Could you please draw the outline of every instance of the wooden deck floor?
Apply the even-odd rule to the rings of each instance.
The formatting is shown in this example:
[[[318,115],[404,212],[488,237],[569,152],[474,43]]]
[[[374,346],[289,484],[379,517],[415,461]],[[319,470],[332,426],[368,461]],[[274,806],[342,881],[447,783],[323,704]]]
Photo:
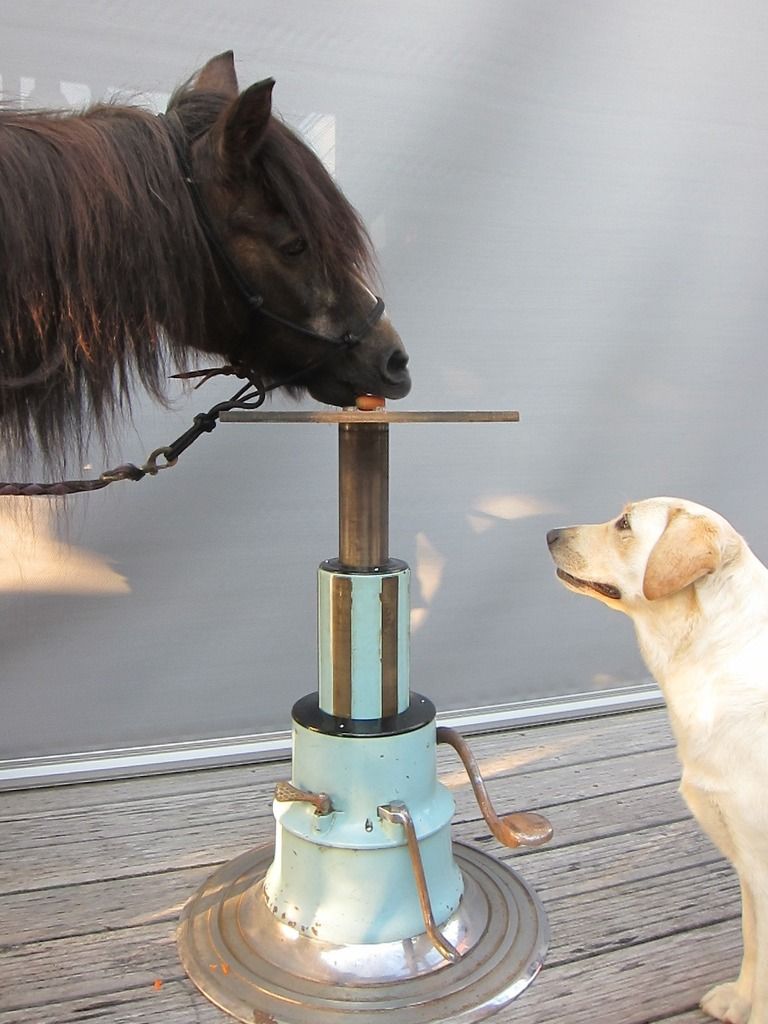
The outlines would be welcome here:
[[[695,1007],[707,987],[736,973],[740,949],[738,889],[733,874],[693,823],[676,791],[678,770],[664,711],[648,711],[472,738],[499,810],[543,809],[555,825],[556,835],[550,847],[521,854],[503,850],[491,839],[452,752],[441,753],[441,777],[453,788],[458,810],[454,835],[508,859],[539,894],[547,910],[553,937],[545,968],[525,994],[491,1019],[501,1024],[646,1024],[702,1024],[709,1019]],[[157,1024],[223,1024],[228,1019],[199,995],[180,969],[175,947],[175,926],[182,905],[219,863],[274,837],[270,803],[274,782],[288,774],[284,763],[0,794],[0,1024],[68,1024],[74,1022]]]

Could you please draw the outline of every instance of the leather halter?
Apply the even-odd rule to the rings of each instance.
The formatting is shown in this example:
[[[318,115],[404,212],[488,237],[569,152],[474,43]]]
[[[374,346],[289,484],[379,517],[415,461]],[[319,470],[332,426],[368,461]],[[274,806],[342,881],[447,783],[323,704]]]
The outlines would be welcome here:
[[[210,247],[226,270],[232,282],[252,312],[317,341],[347,349],[357,346],[379,321],[386,308],[383,299],[377,296],[374,307],[361,323],[337,336],[323,334],[271,311],[264,304],[264,296],[252,288],[226,249],[219,234],[214,226],[193,174],[187,150],[182,142],[183,124],[175,111],[158,115],[168,123],[169,134],[183,178],[193,202],[200,224]]]

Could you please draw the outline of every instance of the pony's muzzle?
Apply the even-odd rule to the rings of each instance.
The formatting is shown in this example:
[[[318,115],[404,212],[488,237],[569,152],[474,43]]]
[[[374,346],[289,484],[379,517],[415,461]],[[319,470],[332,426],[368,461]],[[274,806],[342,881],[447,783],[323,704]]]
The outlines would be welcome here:
[[[411,389],[411,375],[408,368],[409,354],[399,343],[387,347],[379,359],[379,372],[387,390],[387,398],[401,398],[407,395]]]
[[[406,390],[403,391],[401,397],[409,392],[411,384],[410,375],[408,368],[409,357],[404,348],[398,346],[385,354],[382,363],[382,377],[387,383],[396,387],[405,386]]]

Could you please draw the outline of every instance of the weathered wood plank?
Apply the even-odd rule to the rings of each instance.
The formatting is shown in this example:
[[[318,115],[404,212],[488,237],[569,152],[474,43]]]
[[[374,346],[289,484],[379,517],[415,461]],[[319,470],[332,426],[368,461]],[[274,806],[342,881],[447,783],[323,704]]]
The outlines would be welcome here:
[[[581,892],[575,887],[564,896],[558,894],[557,877],[552,888],[547,873],[537,891],[547,907],[553,936],[549,964],[586,958],[599,952],[645,942],[663,935],[699,927],[713,921],[739,918],[739,894],[735,877],[729,866],[717,859],[700,862],[654,876],[652,882],[646,876]],[[58,890],[19,894],[5,899],[0,955],[16,947],[165,923],[173,929],[182,906],[209,874],[210,867],[161,874],[138,879],[121,879]]]
[[[24,822],[16,822],[5,829],[0,865],[13,868],[19,857],[47,851],[51,842],[76,848],[78,862],[88,843],[104,844],[126,838],[141,842],[143,837],[155,838],[164,833],[179,837],[186,831],[226,829],[260,838],[270,835],[272,828],[271,798],[274,785],[253,788],[233,802],[212,801],[207,793],[188,796],[177,802],[171,815],[164,804],[149,800],[134,802],[130,807],[99,807],[84,811],[56,814],[53,810]],[[590,806],[617,823],[616,827],[627,827],[622,816],[642,792],[652,792],[660,804],[656,813],[645,807],[655,821],[687,814],[677,794],[678,769],[674,761],[653,751],[629,755],[608,770],[569,766],[553,768],[549,772],[500,778],[489,775],[488,790],[501,810],[535,806],[563,816],[562,810],[569,802],[579,802],[581,810],[576,820],[583,820],[583,811]],[[440,776],[453,792],[458,820],[478,820],[478,808],[464,773],[456,772]],[[557,829],[557,842],[563,836],[573,837],[572,823],[567,833]],[[8,881],[0,874],[0,890]]]
[[[564,889],[566,905],[581,906],[580,918],[588,907],[596,912],[598,921],[613,913],[620,920],[624,901],[630,901],[630,909],[643,909],[646,890],[663,892],[662,901],[673,901],[677,893],[674,880],[680,872],[672,870],[669,863],[696,852],[693,862],[684,862],[683,878],[690,876],[691,900],[697,887],[707,894],[701,898],[713,916],[722,917],[726,890],[721,882],[732,875],[693,824],[687,820],[677,824],[690,841],[683,847],[674,833],[664,838],[654,829],[647,830],[640,842],[620,832],[612,837],[586,839],[590,823],[574,823],[584,829],[567,860],[544,850],[509,857],[509,863],[541,893],[552,915]],[[154,921],[175,919],[185,901],[214,869],[212,864],[190,868],[19,893],[3,898],[3,933],[0,947],[72,935],[85,934]],[[478,823],[456,825],[455,836],[470,841]],[[603,901],[599,893],[615,884],[615,873],[625,869],[618,883],[631,888],[612,891]],[[637,929],[637,915],[633,912],[627,916],[628,934]],[[569,915],[557,915],[563,934],[567,934]],[[503,854],[495,843],[479,844],[490,853]],[[708,892],[706,878],[717,876],[718,888]],[[665,908],[674,904],[664,902],[658,913],[664,918]],[[738,900],[732,882],[730,900]],[[631,872],[639,870],[641,875],[633,881]],[[577,955],[569,950],[562,955]],[[693,924],[701,921],[694,915]]]
[[[0,1012],[0,1024],[37,1024],[78,1024],[86,1019],[91,1024],[224,1024],[229,1019],[200,995],[187,980],[167,981],[159,991],[132,990],[116,993],[108,999],[95,1000],[86,998],[37,1008],[33,1019],[28,1010]],[[551,1016],[546,992],[547,974],[543,974],[522,997],[492,1017],[493,1024],[553,1024],[557,1021],[572,1021],[569,1015]],[[622,1016],[622,1009],[612,1009],[610,1016],[602,1016],[599,1004],[599,992],[587,974],[584,983],[595,998],[594,1015],[590,1017],[591,1009],[575,1020],[592,1024],[640,1024],[636,1018]],[[643,1024],[712,1024],[712,1019],[695,1008],[673,1016],[641,1018]]]
[[[717,920],[738,917],[738,891],[729,870],[714,854],[692,824],[685,822],[685,829],[666,830],[666,837],[651,827],[630,837],[618,835],[601,842],[581,843],[573,860],[558,860],[558,851],[542,851],[525,859],[524,876],[538,891],[551,915],[554,939],[549,961],[558,963],[581,960],[608,949],[618,949]],[[95,954],[106,938],[106,950],[115,951],[118,931],[146,945],[148,930],[159,927],[172,934],[181,905],[209,873],[207,869],[165,874],[146,879],[105,883],[97,890],[95,886],[74,886],[66,900],[57,894],[52,903],[70,916],[58,921],[67,931],[69,974],[89,974],[77,967],[83,956],[100,977],[109,973],[108,965],[99,964]],[[17,901],[13,915],[8,915],[8,941],[13,935],[18,943],[2,957],[3,972],[14,974],[23,961],[25,979],[37,991],[52,971],[44,958],[63,948],[63,938],[41,941],[37,933],[47,918],[48,934],[55,933],[58,915],[50,909],[49,894],[37,892]],[[667,845],[672,844],[686,869],[670,873]],[[40,964],[42,978],[29,976],[36,963]],[[80,934],[74,931],[79,916]],[[28,960],[30,947],[35,956]],[[18,934],[24,926],[28,934]]]
[[[553,767],[612,759],[633,751],[670,749],[673,745],[665,710],[655,709],[506,731],[495,731],[470,737],[471,747],[486,769],[501,756],[508,757],[517,751],[520,757],[510,770],[532,772]],[[275,780],[286,775],[286,760],[274,762],[109,781],[0,793],[0,823],[29,819],[51,809],[61,814],[68,809],[78,811],[103,805],[132,804],[145,799],[172,802],[185,795],[197,793],[236,800],[239,791],[261,785],[270,788]],[[457,765],[454,753],[440,749],[440,769]]]
[[[684,939],[677,933],[637,945],[610,950],[591,957],[587,965],[581,960],[547,966],[531,990],[509,1009],[496,1018],[501,1024],[506,1020],[520,1024],[545,1024],[564,1019],[571,1024],[640,1024],[693,1010],[707,987],[735,972],[738,966],[739,923],[733,920],[690,931]],[[46,1015],[53,1005],[89,1001],[92,1009],[87,1019],[95,1021],[135,1020],[142,1017],[114,1017],[114,998],[128,992],[146,1004],[148,995],[156,996],[149,1004],[156,1014],[146,1019],[170,1024],[195,1011],[188,984],[182,978],[173,938],[166,925],[154,925],[142,930],[141,938],[127,930],[108,936],[67,939],[65,948],[50,949],[58,944],[42,944],[37,954],[12,964],[0,1000],[0,1024],[33,1019],[37,1022],[77,1019],[64,1013],[55,1018]],[[50,954],[60,957],[57,977],[51,976]],[[152,988],[158,978],[164,984],[159,991]]]
[[[713,863],[719,859],[709,842],[692,822],[686,821],[665,826],[663,830],[652,827],[631,834],[600,839],[561,849],[541,849],[536,856],[528,855],[517,860],[511,855],[501,853],[500,858],[519,871],[534,888],[551,899],[567,898],[574,892],[592,892],[638,880],[652,881],[668,872],[673,865]]]
[[[738,922],[728,921],[691,931],[683,937],[676,933],[642,945],[596,955],[587,962],[579,961],[545,969],[533,987],[506,1018],[515,1024],[551,1024],[556,1021],[566,1021],[570,1024],[643,1024],[661,1019],[666,1015],[689,1013],[695,1009],[700,998],[710,986],[736,974],[739,962],[737,951],[740,939]]]
[[[175,925],[167,922],[145,924],[139,929],[124,928],[111,932],[76,936],[62,940],[54,940],[11,948],[3,954],[0,993],[0,1010],[17,1010],[26,1006],[32,1011],[53,1002],[86,997],[101,998],[126,989],[152,988],[155,979],[180,979],[183,974],[176,952],[175,941]]]
[[[598,911],[598,919],[614,913],[620,919],[625,899],[642,909],[649,882],[647,871],[637,883],[637,890],[614,893],[601,902],[598,888],[578,892],[580,868],[587,869],[592,883],[609,884],[600,870],[606,861],[615,870],[628,855],[632,864],[639,850],[642,862],[662,874],[653,886],[672,890],[662,900],[673,899],[676,894],[668,862],[678,850],[674,834],[659,847],[660,837],[654,830],[645,836],[650,848],[625,838],[626,829],[637,821],[648,820],[659,807],[658,797],[640,789],[623,800],[624,819],[610,818],[614,798],[593,798],[583,804],[554,810],[554,818],[563,820],[559,810],[572,817],[559,832],[552,849],[566,845],[566,838],[574,845],[573,860],[563,861],[565,870],[551,869],[551,858],[537,867],[535,859],[543,857],[545,850],[511,856],[508,862],[539,890],[559,924],[554,935],[567,934],[569,914],[557,915],[558,894],[565,884],[568,906],[575,900]],[[213,864],[196,867],[18,893],[3,899],[3,933],[0,946],[16,945],[67,936],[92,933],[159,920],[175,920],[183,903],[213,870]],[[691,886],[703,888],[702,876],[718,870],[722,876],[722,864],[702,836],[697,838],[695,826],[685,818],[679,826],[692,835],[699,855],[690,869],[694,876]],[[485,823],[475,821],[456,824],[454,831],[457,837],[470,841],[484,833]],[[721,900],[724,890],[719,886],[702,901],[721,917]],[[613,840],[601,851],[603,859],[594,852],[608,836],[606,827],[614,831]],[[491,853],[502,853],[495,842],[479,843]],[[630,934],[638,926],[634,911],[627,917]],[[577,955],[565,943],[562,956]],[[666,902],[658,909],[662,919],[668,909]],[[595,948],[601,948],[599,938],[594,938]],[[701,923],[695,915],[692,923]]]
[[[0,795],[0,828],[7,838],[3,846],[13,860],[37,841],[88,839],[97,829],[115,836],[125,834],[133,836],[177,828],[179,820],[192,825],[191,814],[205,828],[217,821],[225,821],[234,828],[237,820],[253,820],[258,841],[260,819],[270,817],[271,797],[275,780],[287,774],[287,765],[280,763],[248,768],[217,770],[176,776],[179,792],[168,794],[169,777],[72,787]],[[585,782],[574,793],[575,800],[585,796],[598,777],[613,778],[612,773],[574,771],[569,775],[551,776],[551,771],[580,764],[570,741],[530,745],[501,753],[508,746],[505,735],[476,738],[474,745],[492,792],[503,792],[511,779],[517,806],[559,802],[564,798],[563,777],[570,783]],[[444,767],[442,778],[456,793],[458,816],[471,815],[474,805],[466,779],[451,751],[440,756]],[[645,739],[652,730],[635,726],[621,741],[621,750],[626,753],[638,737]],[[601,721],[569,724],[572,740],[574,724],[617,740]],[[669,756],[662,754],[659,763],[665,766],[662,778],[677,778],[677,770]],[[547,772],[539,785],[524,781],[539,771]],[[639,764],[635,770],[643,785],[652,781]],[[616,728],[625,731],[628,715],[613,718]],[[591,738],[588,746],[594,763],[596,744]],[[482,740],[491,744],[490,752],[483,749]],[[190,792],[187,788],[193,780],[196,788]]]
[[[0,956],[10,947],[113,931],[120,928],[140,928],[147,924],[165,922],[174,925],[184,904],[214,870],[214,865],[192,868],[19,893],[2,898],[2,933],[0,937]]]
[[[713,1018],[699,1009],[695,1008],[673,1016],[665,1016],[649,1020],[646,1024],[713,1024]]]
[[[731,867],[720,859],[657,875],[651,880],[644,878],[586,892],[573,892],[558,898],[545,891],[542,895],[547,911],[553,939],[547,961],[549,966],[582,960],[587,963],[596,954],[625,949],[668,935],[679,935],[683,946],[687,940],[684,933],[715,923],[740,920],[740,895],[737,879]]]
[[[271,787],[258,786],[242,792],[237,801],[221,801],[208,792],[188,795],[176,802],[172,814],[165,802],[146,799],[122,806],[100,806],[91,813],[69,811],[58,815],[52,808],[38,817],[6,829],[0,857],[0,893],[91,881],[101,877],[106,863],[111,877],[221,861],[271,838],[274,830],[271,815]],[[547,771],[513,777],[513,782],[491,778],[489,788],[498,804],[511,788],[514,805],[510,809],[550,807],[606,793],[625,793],[662,783],[676,783],[677,769],[669,752],[642,751],[611,762],[610,771],[600,772],[587,766],[556,766]],[[448,777],[456,798],[459,821],[463,815],[478,815],[468,784],[458,775]],[[50,857],[50,843],[56,843],[57,857]],[[681,805],[674,816],[685,815]]]
[[[79,1024],[84,1021],[94,1024],[225,1024],[229,1019],[203,997],[188,979],[167,979],[160,989],[142,987],[117,991],[105,997],[82,997],[68,1001],[59,1001],[35,1008],[33,1016],[26,1007],[16,1010],[0,1011],[0,1024]]]

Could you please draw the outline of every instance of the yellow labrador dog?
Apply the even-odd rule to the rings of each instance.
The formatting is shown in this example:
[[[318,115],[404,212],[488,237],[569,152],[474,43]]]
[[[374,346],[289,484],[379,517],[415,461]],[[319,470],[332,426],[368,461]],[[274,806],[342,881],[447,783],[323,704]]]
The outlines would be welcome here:
[[[551,530],[546,537],[560,579],[570,589],[593,597],[632,618],[643,658],[665,694],[682,768],[681,792],[699,823],[737,870],[741,888],[742,906],[743,959],[738,979],[712,988],[702,999],[701,1007],[715,1018],[735,1024],[768,1024],[768,707],[768,571],[728,522],[708,508],[683,499],[660,497],[629,504],[616,519],[606,523]]]

